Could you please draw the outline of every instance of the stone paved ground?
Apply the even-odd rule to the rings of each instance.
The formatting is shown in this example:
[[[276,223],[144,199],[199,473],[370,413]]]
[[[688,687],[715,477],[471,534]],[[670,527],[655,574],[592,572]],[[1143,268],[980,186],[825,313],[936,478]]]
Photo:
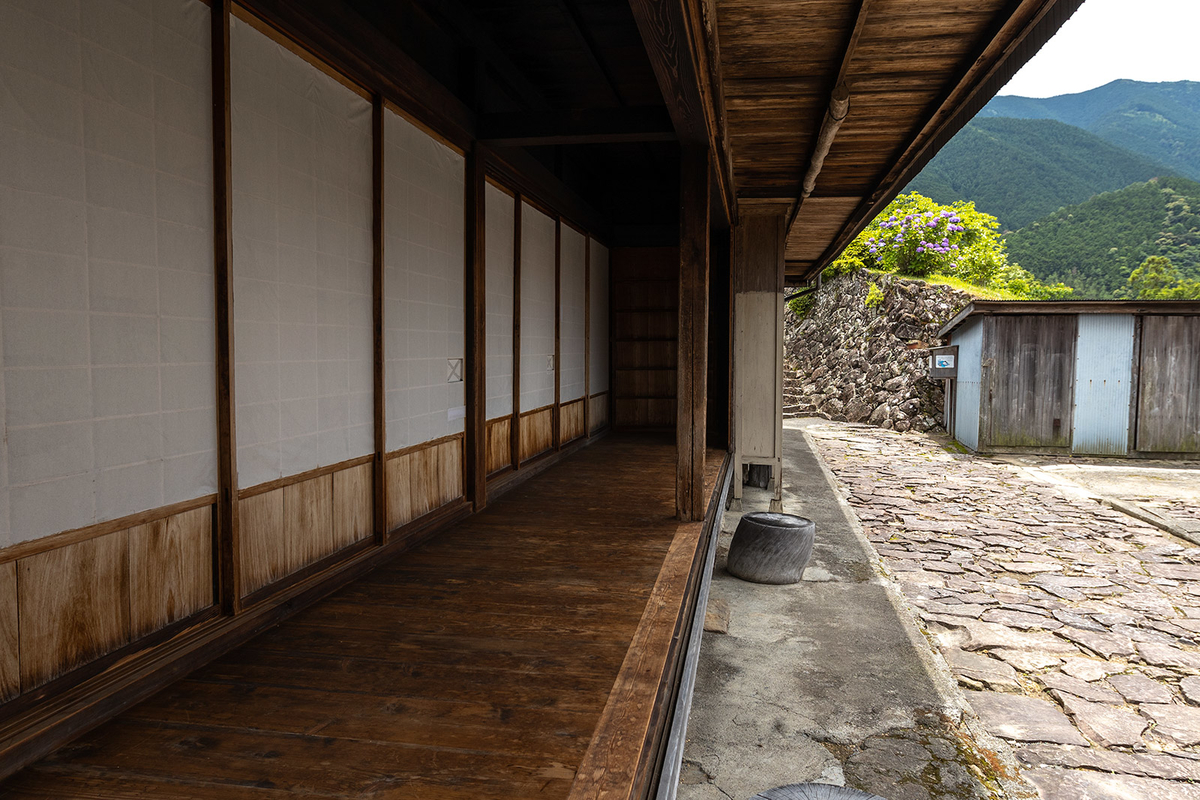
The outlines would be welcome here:
[[[1047,800],[1200,799],[1200,549],[1097,502],[1073,500],[1054,485],[1038,485],[1012,465],[951,452],[932,437],[829,422],[808,429],[879,554],[883,565],[913,608],[988,730],[1011,743],[1030,780]]]

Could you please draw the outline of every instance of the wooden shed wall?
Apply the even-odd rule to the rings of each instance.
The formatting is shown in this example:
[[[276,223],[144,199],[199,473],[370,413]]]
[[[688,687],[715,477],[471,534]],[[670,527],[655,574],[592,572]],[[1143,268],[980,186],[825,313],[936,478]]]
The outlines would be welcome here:
[[[982,383],[986,394],[982,406],[980,448],[1032,447],[1037,448],[1070,448],[1072,427],[1076,331],[1076,317],[1069,315],[992,316],[985,322],[983,349],[984,376]]]
[[[1136,446],[1139,451],[1158,453],[1200,453],[1200,316],[1146,316],[1143,320],[1139,383]]]

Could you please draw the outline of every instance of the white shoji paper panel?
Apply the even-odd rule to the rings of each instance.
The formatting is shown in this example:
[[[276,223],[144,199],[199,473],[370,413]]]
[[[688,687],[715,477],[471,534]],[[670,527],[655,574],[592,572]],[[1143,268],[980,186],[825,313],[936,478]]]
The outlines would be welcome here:
[[[515,198],[488,183],[485,190],[486,249],[485,277],[486,299],[486,416],[488,420],[512,414],[513,409],[513,326]]]
[[[320,70],[236,18],[231,31],[236,403],[239,484],[243,488],[373,452],[372,237],[371,108],[368,102]]]
[[[586,296],[586,257],[587,237],[565,224],[561,226],[560,285],[560,326],[559,345],[561,361],[560,390],[560,401],[564,403],[583,398],[585,393]]]
[[[133,4],[109,0],[41,0],[35,3],[0,2],[0,368],[3,378],[0,407],[7,433],[0,442],[0,547],[209,494],[216,488],[213,338],[211,107],[208,7],[197,0],[163,0]]]
[[[554,404],[555,395],[555,366],[553,360],[555,349],[555,298],[556,221],[524,202],[521,212],[521,260],[520,411],[527,411]]]
[[[385,115],[385,279],[387,447],[390,451],[464,431],[465,383],[460,379],[449,382],[449,361],[465,356],[464,270],[465,266],[465,162],[463,157],[438,142],[390,110]]]
[[[592,395],[609,390],[609,250],[593,239],[590,243],[589,262],[590,284],[589,300],[590,308],[590,370],[589,389]]]

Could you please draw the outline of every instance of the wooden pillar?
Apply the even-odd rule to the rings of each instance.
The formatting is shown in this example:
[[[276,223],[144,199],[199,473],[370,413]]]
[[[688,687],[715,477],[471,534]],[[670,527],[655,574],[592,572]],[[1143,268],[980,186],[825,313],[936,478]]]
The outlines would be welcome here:
[[[710,158],[706,147],[685,145],[681,152],[680,179],[680,225],[677,399],[677,460],[676,509],[679,520],[702,520],[705,512],[704,475],[706,448],[707,396],[708,300],[710,224],[709,214],[711,181]]]
[[[556,217],[555,222],[555,317],[554,350],[554,403],[552,415],[552,430],[553,449],[558,452],[562,446],[561,425],[561,311],[561,258],[562,224],[561,217]]]
[[[522,215],[523,199],[519,191],[515,196],[514,216],[513,287],[513,360],[512,375],[513,389],[512,414],[510,428],[510,452],[512,467],[515,471],[520,468],[521,459],[520,448],[521,406],[520,400],[521,350],[521,259]]]
[[[591,247],[592,239],[588,235],[585,239],[584,292],[584,404],[583,408],[584,422],[584,438],[590,438],[592,434],[591,395],[590,375],[591,371]]]
[[[740,509],[742,490],[741,469],[744,464],[770,465],[773,474],[774,494],[770,509],[781,512],[782,425],[783,296],[784,258],[787,216],[785,208],[742,210],[732,233],[731,256],[733,327],[732,367],[733,373],[734,508]]]
[[[241,612],[239,565],[238,477],[235,427],[233,289],[232,258],[232,211],[230,69],[230,26],[231,0],[215,0],[211,8],[212,101],[214,189],[214,268],[216,353],[217,477],[218,485],[214,537],[216,562],[214,573],[217,596],[223,614],[232,615]]]
[[[383,545],[387,534],[386,417],[386,366],[384,309],[385,291],[384,232],[383,228],[385,167],[384,160],[384,105],[382,96],[377,94],[373,97],[372,116],[373,158],[372,162],[373,206],[372,236],[373,240],[373,411],[374,433],[373,484],[373,516],[374,540],[377,545]]]
[[[486,357],[485,220],[485,177],[482,145],[477,144],[467,156],[466,206],[467,210],[465,298],[466,318],[465,387],[467,414],[465,425],[466,496],[473,501],[475,512],[486,506],[486,449],[486,397],[485,374]]]

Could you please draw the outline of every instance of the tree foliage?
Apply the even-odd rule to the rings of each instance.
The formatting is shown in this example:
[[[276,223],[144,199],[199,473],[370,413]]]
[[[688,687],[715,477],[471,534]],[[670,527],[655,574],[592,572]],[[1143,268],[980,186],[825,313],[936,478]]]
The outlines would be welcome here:
[[[909,184],[907,191],[917,191],[944,204],[967,198],[997,217],[1003,230],[1017,230],[1067,205],[1080,203],[1102,192],[1117,190],[1134,183],[1175,172],[1170,168],[1112,144],[1094,134],[1051,119],[979,118],[968,123]]]
[[[977,286],[1008,291],[1020,297],[1042,299],[1066,296],[1071,290],[1064,286],[1046,286],[1008,258],[1004,242],[997,233],[998,223],[994,217],[977,210],[972,202],[956,202],[949,206],[943,206],[916,192],[899,195],[850,245],[834,263],[829,271],[839,274],[862,268],[911,276],[943,275],[961,279]]]
[[[1059,210],[1040,221],[1004,237],[1012,257],[1044,281],[1058,281],[1075,288],[1077,297],[1111,298],[1126,294],[1130,274],[1150,256],[1167,257],[1183,279],[1200,280],[1200,184],[1187,179],[1169,176],[1097,196],[1084,203]]]
[[[1200,281],[1192,280],[1182,277],[1169,259],[1163,256],[1150,256],[1130,274],[1124,293],[1130,298],[1151,300],[1164,299],[1200,299]]]

